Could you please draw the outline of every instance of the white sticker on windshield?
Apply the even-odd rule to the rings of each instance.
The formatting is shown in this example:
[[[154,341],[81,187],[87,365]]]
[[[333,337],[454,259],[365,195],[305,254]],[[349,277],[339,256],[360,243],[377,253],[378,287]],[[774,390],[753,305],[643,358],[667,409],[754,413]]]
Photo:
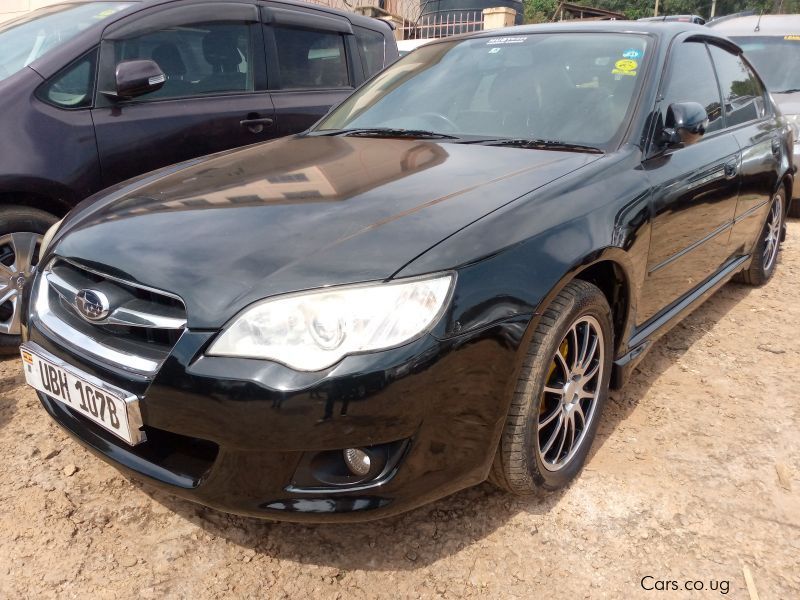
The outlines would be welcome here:
[[[507,37],[503,37],[491,38],[487,41],[487,45],[510,44],[522,43],[527,40],[527,36],[509,36]]]

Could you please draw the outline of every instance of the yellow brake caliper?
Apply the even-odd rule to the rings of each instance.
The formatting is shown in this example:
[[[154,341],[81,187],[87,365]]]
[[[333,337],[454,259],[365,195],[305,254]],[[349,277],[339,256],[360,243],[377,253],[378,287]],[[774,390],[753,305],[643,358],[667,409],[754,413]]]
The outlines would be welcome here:
[[[567,358],[568,346],[568,342],[566,337],[559,348],[559,352],[566,362]],[[554,358],[549,369],[546,381],[549,382],[557,366],[555,358]],[[540,415],[544,413],[546,409],[545,402],[545,394],[543,391],[540,406]]]

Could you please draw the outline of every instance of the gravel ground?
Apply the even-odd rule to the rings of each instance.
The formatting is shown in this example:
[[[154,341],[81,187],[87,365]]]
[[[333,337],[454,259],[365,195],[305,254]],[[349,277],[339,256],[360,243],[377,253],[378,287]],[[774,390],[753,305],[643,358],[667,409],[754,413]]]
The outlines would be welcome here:
[[[484,484],[396,518],[360,525],[310,526],[266,522],[229,516],[176,499],[129,480],[70,440],[45,414],[32,392],[25,387],[18,359],[0,361],[0,505],[0,597],[7,598],[198,598],[333,598],[458,597],[655,598],[752,597],[743,573],[747,572],[761,599],[800,598],[800,436],[798,432],[800,295],[800,223],[793,221],[775,280],[758,290],[730,283],[655,346],[624,391],[612,394],[592,453],[582,476],[566,491],[532,499],[516,499]],[[656,581],[675,580],[679,591],[644,591],[641,581],[656,588]],[[705,587],[705,591],[683,591],[687,579]]]

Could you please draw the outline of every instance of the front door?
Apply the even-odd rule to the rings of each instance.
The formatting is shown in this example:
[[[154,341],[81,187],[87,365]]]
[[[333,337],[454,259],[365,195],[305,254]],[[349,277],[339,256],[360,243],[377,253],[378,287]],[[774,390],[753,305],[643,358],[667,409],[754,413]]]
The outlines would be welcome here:
[[[643,164],[653,189],[651,242],[646,275],[637,314],[637,324],[641,325],[703,282],[717,271],[729,257],[729,239],[735,213],[740,183],[740,148],[733,133],[725,127],[719,90],[706,44],[701,41],[688,41],[676,45],[672,51],[657,113],[661,122],[669,125],[668,106],[676,102],[697,102],[706,107],[709,123],[706,136],[694,145],[657,152]]]
[[[96,108],[92,110],[104,185],[109,185],[145,172],[199,156],[266,140],[275,135],[274,108],[266,86],[266,71],[261,27],[257,7],[247,3],[180,4],[136,14],[105,32],[101,48]],[[159,64],[167,80],[160,90],[126,101],[115,99],[101,92],[115,89],[115,70],[120,61],[150,59]]]

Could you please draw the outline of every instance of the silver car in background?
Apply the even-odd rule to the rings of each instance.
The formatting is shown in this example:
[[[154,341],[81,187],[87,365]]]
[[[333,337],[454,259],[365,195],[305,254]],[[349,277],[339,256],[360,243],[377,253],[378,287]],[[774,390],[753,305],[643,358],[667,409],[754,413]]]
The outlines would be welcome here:
[[[795,166],[800,165],[800,14],[786,15],[753,15],[724,17],[706,24],[717,32],[733,40],[742,48],[746,57],[757,70],[768,88],[774,100],[783,114],[793,126],[795,140],[793,153]],[[791,205],[789,216],[800,217],[800,183],[794,186],[794,200]]]

